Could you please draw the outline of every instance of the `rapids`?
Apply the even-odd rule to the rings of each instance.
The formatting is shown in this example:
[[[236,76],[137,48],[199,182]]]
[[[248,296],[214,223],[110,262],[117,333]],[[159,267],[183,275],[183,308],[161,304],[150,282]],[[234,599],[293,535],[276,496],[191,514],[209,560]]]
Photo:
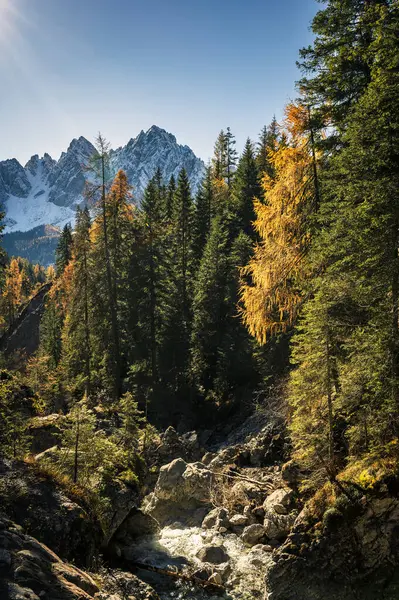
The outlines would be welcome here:
[[[192,527],[184,528],[178,524],[162,528],[159,534],[143,538],[130,547],[126,555],[130,561],[170,571],[175,571],[184,574],[192,574],[204,568],[206,564],[200,561],[197,557],[198,552],[203,548],[210,545],[218,546],[222,543],[229,557],[229,561],[218,565],[212,565],[212,572],[221,574],[225,591],[224,597],[234,600],[264,599],[264,579],[266,571],[272,560],[270,553],[263,551],[261,546],[256,546],[250,549],[246,547],[238,536],[233,533],[222,534],[211,530],[204,530],[198,527]],[[221,598],[196,585],[180,581],[141,569],[139,575],[154,587],[163,600],[170,598],[175,598],[180,600]]]

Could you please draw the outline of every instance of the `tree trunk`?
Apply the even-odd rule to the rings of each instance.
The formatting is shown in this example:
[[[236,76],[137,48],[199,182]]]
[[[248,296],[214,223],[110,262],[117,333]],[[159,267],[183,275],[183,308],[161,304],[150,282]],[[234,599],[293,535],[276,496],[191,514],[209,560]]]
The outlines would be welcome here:
[[[106,267],[107,281],[111,322],[111,326],[114,356],[112,357],[113,373],[113,395],[115,401],[120,395],[120,352],[119,335],[117,315],[117,310],[114,293],[112,278],[112,273],[110,255],[109,251],[107,222],[106,205],[105,172],[105,166],[104,153],[101,157],[102,165],[102,212],[103,220],[104,242],[104,250]]]
[[[77,484],[78,478],[78,455],[79,445],[80,423],[80,412],[78,412],[76,427],[75,445],[74,458],[74,465],[73,482]]]
[[[333,416],[332,393],[331,359],[330,344],[330,334],[327,327],[326,338],[326,363],[327,371],[326,376],[327,392],[328,414],[328,452],[330,467],[332,472],[335,473],[334,460],[334,447],[333,424]]]

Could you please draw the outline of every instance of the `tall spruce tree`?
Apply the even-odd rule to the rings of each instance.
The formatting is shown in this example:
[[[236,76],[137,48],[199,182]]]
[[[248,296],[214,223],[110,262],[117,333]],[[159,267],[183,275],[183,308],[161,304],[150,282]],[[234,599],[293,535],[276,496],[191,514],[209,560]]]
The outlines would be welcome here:
[[[242,156],[240,158],[234,179],[232,194],[232,209],[234,213],[234,226],[238,231],[242,231],[254,238],[254,229],[252,224],[255,219],[254,200],[261,198],[262,192],[261,186],[259,180],[259,173],[255,157],[253,145],[249,137],[246,142]]]
[[[76,213],[75,230],[73,242],[73,253],[70,284],[67,293],[67,310],[62,337],[63,342],[62,355],[62,361],[68,382],[82,394],[83,390],[88,398],[91,392],[92,346],[91,342],[92,332],[92,312],[95,308],[92,303],[93,282],[92,278],[95,271],[91,258],[92,245],[90,237],[91,221],[88,207],[82,209],[78,207]]]
[[[212,216],[213,217],[215,212],[214,199],[214,190],[211,167],[208,166],[196,196],[195,207],[193,242],[193,248],[194,258],[197,263],[199,263],[203,253],[207,239],[210,233]]]
[[[273,166],[270,160],[270,154],[275,151],[279,138],[279,126],[275,117],[273,117],[271,124],[268,126],[264,126],[260,134],[258,143],[257,144],[257,148],[256,159],[260,177],[265,173],[270,177],[273,178],[275,173]]]
[[[70,223],[67,223],[63,229],[56,249],[55,256],[56,272],[57,276],[61,276],[72,257],[72,228]]]
[[[218,372],[219,354],[225,327],[225,319],[228,308],[226,304],[226,290],[228,263],[227,245],[228,241],[228,233],[221,216],[213,218],[211,231],[204,250],[194,288],[193,307],[193,325],[191,337],[191,368],[194,382],[200,392],[205,395],[213,388]]]
[[[189,180],[186,172],[183,168],[179,175],[176,192],[174,198],[172,221],[168,235],[165,259],[165,304],[163,308],[161,343],[161,368],[163,381],[170,383],[174,389],[186,386],[189,354],[189,346],[191,323],[191,306],[194,258],[193,254],[194,212],[194,204],[191,196]]]

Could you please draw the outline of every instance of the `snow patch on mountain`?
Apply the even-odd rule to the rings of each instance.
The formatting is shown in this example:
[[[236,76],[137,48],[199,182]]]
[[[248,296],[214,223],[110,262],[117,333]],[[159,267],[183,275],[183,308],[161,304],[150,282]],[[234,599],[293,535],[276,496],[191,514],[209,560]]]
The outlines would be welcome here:
[[[27,231],[41,225],[53,225],[62,228],[66,223],[74,221],[76,207],[84,201],[83,194],[85,183],[88,176],[84,168],[95,151],[94,146],[83,137],[72,140],[68,148],[57,161],[46,154],[41,158],[37,155],[32,156],[24,168],[15,158],[0,162],[0,201],[3,205],[6,213],[5,224],[5,232]],[[180,170],[184,167],[188,174],[193,193],[197,191],[204,172],[204,164],[188,146],[179,145],[175,136],[156,126],[152,126],[147,132],[141,131],[137,137],[130,140],[127,145],[111,151],[110,156],[111,169],[114,175],[119,169],[124,169],[132,186],[135,201],[139,202],[149,181],[159,167],[166,183],[173,174],[177,178]]]

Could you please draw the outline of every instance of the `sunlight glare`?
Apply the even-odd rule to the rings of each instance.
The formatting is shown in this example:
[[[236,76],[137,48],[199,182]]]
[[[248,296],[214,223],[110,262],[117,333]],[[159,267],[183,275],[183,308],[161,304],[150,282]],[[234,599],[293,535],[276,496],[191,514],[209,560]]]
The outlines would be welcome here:
[[[17,11],[12,4],[13,0],[0,0],[0,46],[6,46],[11,43],[12,36],[15,31],[16,18],[18,15]]]

